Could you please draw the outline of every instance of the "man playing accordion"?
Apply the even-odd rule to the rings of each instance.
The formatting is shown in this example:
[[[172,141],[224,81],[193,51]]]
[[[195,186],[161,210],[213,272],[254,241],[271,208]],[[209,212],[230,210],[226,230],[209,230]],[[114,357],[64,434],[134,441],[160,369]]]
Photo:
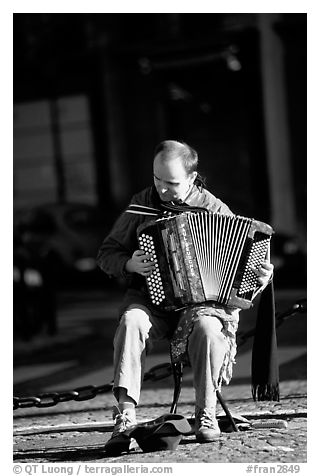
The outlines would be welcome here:
[[[168,140],[161,143],[156,147],[153,166],[154,184],[133,196],[129,206],[119,217],[99,250],[97,261],[102,270],[112,277],[125,277],[128,284],[127,290],[120,311],[120,320],[114,339],[114,382],[113,391],[118,404],[114,411],[115,425],[112,437],[136,424],[135,407],[138,405],[145,367],[146,352],[150,350],[153,341],[166,338],[171,339],[177,331],[183,329],[188,332],[188,359],[193,370],[195,394],[195,434],[198,442],[208,442],[219,436],[220,432],[216,417],[216,390],[220,389],[222,383],[228,384],[232,375],[232,368],[236,351],[236,334],[239,318],[239,309],[212,302],[200,303],[175,312],[161,310],[152,303],[147,291],[146,278],[152,274],[155,268],[155,262],[149,260],[150,256],[139,248],[137,237],[137,230],[140,225],[155,217],[164,204],[179,205],[204,208],[214,213],[233,215],[229,207],[209,192],[205,187],[197,172],[198,158],[196,151],[185,143]],[[256,272],[262,290],[272,278],[273,266],[267,258]]]

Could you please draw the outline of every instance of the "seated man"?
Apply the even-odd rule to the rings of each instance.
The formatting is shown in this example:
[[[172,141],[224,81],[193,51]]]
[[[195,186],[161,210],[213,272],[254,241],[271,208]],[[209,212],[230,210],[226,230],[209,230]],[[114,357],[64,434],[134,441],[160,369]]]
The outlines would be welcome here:
[[[121,318],[114,339],[114,384],[113,391],[118,403],[114,415],[115,419],[114,436],[136,424],[135,408],[139,401],[141,385],[144,375],[146,351],[156,339],[170,338],[180,322],[189,321],[192,312],[192,327],[188,342],[188,355],[194,375],[195,401],[195,432],[197,441],[203,442],[211,441],[221,433],[216,419],[216,391],[220,386],[222,381],[229,383],[236,348],[235,338],[239,317],[239,309],[226,307],[212,302],[190,307],[180,312],[172,313],[161,311],[152,304],[147,292],[146,279],[154,270],[154,263],[147,260],[151,257],[138,249],[137,232],[138,226],[152,218],[147,207],[159,209],[163,203],[180,204],[205,208],[212,212],[233,215],[228,206],[209,192],[197,172],[198,158],[197,153],[187,144],[167,139],[156,147],[154,159],[154,184],[134,196],[127,210],[119,217],[110,233],[105,239],[99,251],[97,261],[102,270],[110,276],[128,277],[128,288],[120,312]],[[274,266],[266,259],[257,273],[262,287],[266,286],[272,276]]]

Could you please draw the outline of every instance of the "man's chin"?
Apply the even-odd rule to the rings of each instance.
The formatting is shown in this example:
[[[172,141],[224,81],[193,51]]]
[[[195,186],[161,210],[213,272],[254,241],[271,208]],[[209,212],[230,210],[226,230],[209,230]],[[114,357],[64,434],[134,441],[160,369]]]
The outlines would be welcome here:
[[[163,195],[159,194],[160,198],[162,202],[170,202],[174,200],[173,198],[165,197]]]
[[[164,196],[158,192],[160,198],[162,202],[168,203],[171,202],[176,203],[180,203],[181,201],[182,200],[176,197],[172,197]]]

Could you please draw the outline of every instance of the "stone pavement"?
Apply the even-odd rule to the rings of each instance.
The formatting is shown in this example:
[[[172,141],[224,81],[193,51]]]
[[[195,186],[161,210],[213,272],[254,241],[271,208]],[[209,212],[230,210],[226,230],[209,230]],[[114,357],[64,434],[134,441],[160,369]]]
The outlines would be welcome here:
[[[111,418],[111,407],[115,403],[110,393],[101,394],[93,399],[81,402],[65,402],[49,408],[38,408],[19,409],[14,411],[14,461],[22,463],[54,462],[59,463],[75,462],[130,463],[267,463],[307,463],[307,412],[306,381],[287,381],[281,384],[281,395],[280,402],[254,402],[251,397],[249,385],[231,385],[223,389],[223,396],[227,399],[230,410],[234,416],[240,415],[252,422],[274,422],[279,420],[287,422],[286,428],[250,429],[246,431],[223,433],[215,442],[203,444],[197,443],[193,435],[183,437],[176,451],[163,451],[143,453],[138,446],[134,452],[116,457],[106,457],[102,448],[110,436]],[[144,384],[137,416],[139,421],[145,421],[169,412],[172,395],[172,385],[169,377],[162,382]],[[193,390],[191,386],[183,386],[177,412],[188,418],[193,415]],[[217,413],[223,415],[223,410],[218,406]],[[69,425],[68,432],[63,426]],[[74,429],[70,429],[70,425],[74,425]]]

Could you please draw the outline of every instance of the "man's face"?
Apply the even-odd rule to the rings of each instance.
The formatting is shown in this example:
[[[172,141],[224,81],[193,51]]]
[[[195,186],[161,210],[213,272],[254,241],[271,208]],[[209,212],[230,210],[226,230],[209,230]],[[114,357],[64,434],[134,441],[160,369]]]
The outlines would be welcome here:
[[[155,157],[153,170],[154,174],[154,183],[161,200],[166,201],[184,201],[196,177],[196,171],[189,175],[188,176],[184,166],[182,160],[178,158],[164,162],[161,160],[160,153]]]

